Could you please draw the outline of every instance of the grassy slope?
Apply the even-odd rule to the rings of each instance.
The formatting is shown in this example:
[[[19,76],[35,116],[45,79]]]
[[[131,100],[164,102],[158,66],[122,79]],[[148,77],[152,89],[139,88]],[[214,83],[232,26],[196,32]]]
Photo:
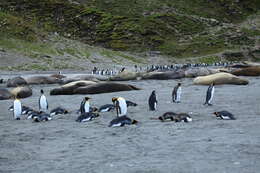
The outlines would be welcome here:
[[[120,0],[78,0],[79,3],[72,3],[65,0],[9,0],[0,4],[0,34],[1,38],[0,42],[0,46],[8,49],[12,49],[32,57],[36,57],[40,54],[62,56],[63,52],[74,55],[72,57],[80,57],[86,54],[89,58],[89,51],[68,46],[61,50],[54,46],[52,42],[48,42],[49,33],[57,33],[61,36],[71,39],[79,40],[84,43],[103,47],[115,50],[142,52],[153,50],[159,50],[163,54],[178,58],[197,56],[203,56],[220,52],[227,49],[237,49],[244,45],[253,46],[255,41],[251,38],[259,34],[259,29],[253,31],[249,28],[243,28],[239,34],[235,34],[237,29],[237,25],[229,25],[224,28],[219,26],[226,22],[239,23],[249,15],[256,13],[260,6],[259,1],[255,0],[241,0],[237,4],[235,0],[177,0],[173,1],[169,0],[134,0],[130,1]],[[140,62],[133,57],[126,56],[125,54],[118,53],[134,63]],[[219,22],[212,23],[211,18],[215,19]],[[17,47],[14,43],[21,42]],[[13,43],[9,40],[9,38],[13,38]],[[118,54],[111,50],[112,54]],[[120,60],[112,60],[120,63]],[[113,57],[108,53],[110,58]]]

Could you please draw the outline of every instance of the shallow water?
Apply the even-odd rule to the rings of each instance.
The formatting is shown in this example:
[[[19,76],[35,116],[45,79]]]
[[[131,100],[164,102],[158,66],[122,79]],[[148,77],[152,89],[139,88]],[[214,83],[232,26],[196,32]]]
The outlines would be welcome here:
[[[114,112],[104,113],[98,118],[93,121],[85,123],[74,122],[77,116],[75,112],[79,107],[81,100],[86,95],[58,96],[47,96],[50,109],[61,106],[73,111],[69,114],[57,116],[52,121],[40,123],[33,123],[29,120],[16,121],[12,119],[12,113],[7,110],[13,101],[0,101],[0,172],[124,172],[179,172],[183,173],[188,172],[235,172],[251,173],[260,171],[260,94],[259,90],[260,82],[259,78],[249,78],[250,84],[246,86],[238,86],[230,85],[216,86],[215,95],[212,107],[204,105],[207,86],[192,86],[192,79],[158,81],[154,80],[125,82],[143,88],[143,90],[92,95],[91,106],[100,106],[111,102],[112,96],[120,96],[137,103],[138,107],[130,107],[127,115],[141,122],[137,125],[109,129],[108,124],[115,116]],[[186,123],[160,122],[149,118],[161,116],[165,111],[184,112],[192,112],[193,123]],[[33,96],[22,100],[23,104],[37,109],[40,89],[44,89],[46,93],[57,85],[33,86]],[[179,81],[183,82],[181,104],[175,104],[171,102],[171,93],[173,88]],[[236,116],[237,120],[233,121],[217,120],[211,113],[223,110],[228,110]],[[148,98],[153,89],[157,90],[158,104],[158,111],[154,112],[148,111]]]

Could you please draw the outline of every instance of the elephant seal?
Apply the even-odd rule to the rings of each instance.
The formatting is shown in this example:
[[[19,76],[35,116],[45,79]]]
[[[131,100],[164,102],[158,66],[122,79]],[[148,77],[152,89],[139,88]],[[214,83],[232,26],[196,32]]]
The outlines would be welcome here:
[[[186,70],[185,73],[185,77],[190,78],[192,78],[200,76],[206,76],[212,74],[218,73],[219,71],[217,70],[205,68],[190,68]]]
[[[24,79],[26,80],[28,84],[52,84],[61,83],[62,81],[62,80],[55,77],[45,76],[34,76]]]
[[[27,83],[25,79],[19,76],[20,77],[15,77],[11,79],[8,79],[7,83],[7,87],[16,87],[24,85],[27,85]]]
[[[59,88],[55,88],[50,91],[50,95],[70,95],[74,94],[74,90],[80,87],[84,87],[85,86],[96,84],[97,83],[93,81],[79,80],[81,81],[77,81],[71,82],[67,84],[63,85]]]
[[[24,87],[17,87],[11,90],[10,92],[12,95],[17,97],[18,98],[26,98],[31,96],[32,94],[32,90],[31,88],[27,86],[22,86]]]
[[[233,75],[242,76],[260,76],[260,66],[253,66],[251,67],[243,68],[235,70],[231,72]]]
[[[12,93],[11,95],[10,91],[8,91],[8,90],[4,88],[0,88],[0,100],[6,100],[12,98]]]
[[[140,88],[138,88],[132,85],[126,84],[115,83],[109,82],[105,82],[103,83],[99,83],[92,85],[91,85],[84,87],[80,87],[74,90],[74,93],[77,94],[94,94],[107,93],[114,92],[125,91],[136,90],[140,90]]]
[[[185,77],[185,74],[183,70],[179,70],[177,71],[160,72],[150,72],[143,75],[142,74],[142,79],[152,79],[161,80],[176,79],[180,79]]]
[[[240,78],[234,75],[228,73],[220,72],[222,73],[218,73],[206,76],[198,77],[197,77],[193,80],[193,84],[200,85],[209,85],[213,83],[217,85],[224,84],[244,85],[246,85],[250,82],[246,79]]]
[[[125,70],[124,71],[115,76],[110,77],[109,80],[112,81],[121,81],[136,80],[139,76],[140,78],[140,73],[133,72]]]

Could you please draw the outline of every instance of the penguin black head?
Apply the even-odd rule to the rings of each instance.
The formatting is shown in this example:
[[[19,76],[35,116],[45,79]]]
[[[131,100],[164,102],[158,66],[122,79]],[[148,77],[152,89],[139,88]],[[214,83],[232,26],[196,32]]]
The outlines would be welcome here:
[[[154,96],[156,91],[154,90],[153,90],[152,93]]]
[[[217,112],[212,113],[217,117],[219,117],[219,113]]]
[[[137,124],[139,122],[136,120],[132,120],[132,124]]]
[[[214,86],[215,84],[213,81],[211,85]]]
[[[90,97],[85,97],[84,100],[87,101],[91,99]]]
[[[181,83],[178,83],[178,86],[181,86]]]
[[[44,91],[42,89],[40,90],[41,94],[44,94]]]
[[[115,100],[116,102],[118,98],[117,97],[113,97],[112,100],[113,103],[115,103]]]

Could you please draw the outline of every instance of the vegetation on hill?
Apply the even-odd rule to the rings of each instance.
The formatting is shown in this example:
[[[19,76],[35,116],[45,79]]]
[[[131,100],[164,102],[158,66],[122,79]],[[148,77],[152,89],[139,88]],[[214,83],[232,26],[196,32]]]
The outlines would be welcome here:
[[[0,41],[0,47],[6,47],[4,39],[11,38],[34,44],[35,43],[46,46],[50,34],[55,34],[72,40],[76,40],[89,45],[102,47],[118,51],[138,52],[159,51],[161,54],[176,58],[181,58],[203,56],[214,54],[231,49],[239,49],[244,46],[255,46],[260,32],[259,28],[245,27],[241,27],[239,24],[246,20],[249,15],[259,15],[260,3],[258,0],[158,0],[133,0],[129,1],[121,0],[79,0],[75,1],[69,0],[6,0],[0,3],[0,34],[2,41]]]

